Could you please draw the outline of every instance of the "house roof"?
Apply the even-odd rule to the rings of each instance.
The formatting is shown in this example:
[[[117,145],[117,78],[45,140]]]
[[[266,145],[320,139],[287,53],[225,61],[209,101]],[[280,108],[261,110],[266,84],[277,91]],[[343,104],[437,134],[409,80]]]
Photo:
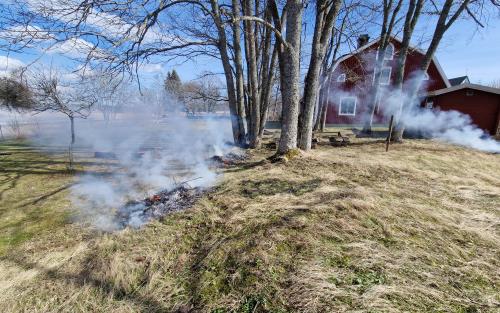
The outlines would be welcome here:
[[[459,76],[461,77],[457,77],[449,79],[451,86],[453,86],[466,83],[470,83],[468,76]]]
[[[427,96],[436,96],[463,89],[470,89],[477,90],[500,95],[500,89],[498,88],[489,87],[475,84],[468,83],[464,83],[459,85],[458,85],[433,91],[427,93]]]
[[[362,46],[350,53],[344,55],[337,60],[328,74],[328,79],[324,81],[330,80],[330,75],[333,73],[340,63],[352,56],[358,54],[363,51],[370,47],[376,43],[379,42],[380,38],[378,38]],[[432,60],[441,76],[443,78],[444,82],[447,87],[451,87],[450,81],[448,79],[438,61],[435,55]],[[425,55],[424,51],[416,47],[410,46],[410,50],[413,50]],[[400,39],[394,36],[391,36],[391,39],[401,43]]]

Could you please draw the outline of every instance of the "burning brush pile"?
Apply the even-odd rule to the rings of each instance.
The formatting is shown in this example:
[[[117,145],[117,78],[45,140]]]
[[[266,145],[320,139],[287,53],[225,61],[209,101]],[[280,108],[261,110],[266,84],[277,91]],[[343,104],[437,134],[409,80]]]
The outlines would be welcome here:
[[[237,151],[239,152],[230,152],[221,156],[222,155],[215,155],[208,160],[211,163],[216,166],[228,166],[235,165],[248,159],[250,157],[245,153],[241,152]]]
[[[200,199],[207,190],[200,187],[191,188],[187,184],[183,184],[171,190],[164,190],[140,201],[130,201],[120,208],[117,211],[115,219],[120,228],[125,228],[128,226],[135,228],[137,228],[150,221],[156,219],[160,219],[167,214],[183,210],[190,207],[199,199]]]

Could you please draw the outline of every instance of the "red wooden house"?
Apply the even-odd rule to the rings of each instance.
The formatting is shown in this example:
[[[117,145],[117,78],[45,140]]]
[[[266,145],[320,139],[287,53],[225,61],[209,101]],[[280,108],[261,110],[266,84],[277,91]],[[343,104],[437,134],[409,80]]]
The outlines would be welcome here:
[[[379,39],[368,43],[368,36],[364,35],[358,39],[358,49],[352,53],[343,56],[336,62],[324,81],[320,101],[325,101],[328,105],[326,123],[331,124],[363,124],[367,115],[370,90],[374,82],[374,66],[376,61]],[[457,87],[452,85],[471,86],[466,76],[448,80],[438,61],[434,57],[426,73],[418,73],[424,77],[424,82],[419,93],[424,99],[424,104],[434,102],[433,107],[438,107],[444,110],[453,109],[471,115],[473,122],[490,133],[495,134],[498,128],[499,114],[498,102],[500,91],[492,93],[493,87],[486,90],[478,90],[473,97],[463,96],[460,101],[456,99],[461,97],[461,93],[455,91],[468,89],[464,87]],[[388,122],[388,114],[384,114],[385,105],[384,100],[384,92],[389,91],[393,81],[397,58],[402,42],[393,36],[385,53],[383,66],[380,80],[381,87],[374,116],[374,124]],[[412,47],[407,57],[404,78],[405,82],[415,77],[424,56],[424,52]],[[432,97],[427,102],[424,98],[427,94]],[[472,104],[466,107],[465,102]],[[482,95],[489,92],[489,96]]]
[[[467,83],[463,83],[451,87],[428,92],[424,104],[427,109],[439,109],[443,111],[452,110],[458,111],[469,115],[473,123],[480,128],[491,135],[495,135],[500,136],[500,89]]]

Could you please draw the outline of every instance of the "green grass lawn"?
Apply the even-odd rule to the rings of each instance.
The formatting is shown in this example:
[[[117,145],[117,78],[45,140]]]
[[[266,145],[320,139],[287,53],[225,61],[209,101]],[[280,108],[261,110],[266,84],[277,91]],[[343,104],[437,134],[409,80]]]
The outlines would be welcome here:
[[[67,221],[69,204],[66,191],[73,181],[74,175],[67,170],[67,165],[64,154],[53,154],[49,156],[41,154],[27,144],[12,142],[0,142],[0,255],[4,254],[7,250],[39,234],[52,231]]]

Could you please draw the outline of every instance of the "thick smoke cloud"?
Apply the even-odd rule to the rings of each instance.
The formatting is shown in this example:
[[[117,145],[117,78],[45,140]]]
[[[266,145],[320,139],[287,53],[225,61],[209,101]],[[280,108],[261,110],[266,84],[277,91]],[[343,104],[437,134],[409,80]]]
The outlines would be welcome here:
[[[80,221],[91,224],[99,229],[110,231],[120,228],[115,219],[115,212],[129,201],[143,199],[163,190],[169,190],[187,181],[190,187],[208,187],[214,185],[219,176],[208,159],[212,156],[225,154],[229,152],[240,153],[232,144],[231,121],[227,118],[206,117],[201,119],[190,119],[180,112],[171,113],[163,117],[153,113],[150,105],[134,105],[117,114],[116,118],[105,122],[97,112],[86,119],[75,119],[76,137],[75,152],[76,162],[82,161],[91,162],[92,169],[79,174],[76,183],[71,187],[70,194],[72,206]],[[24,134],[36,146],[48,152],[55,151],[66,153],[70,142],[69,120],[63,114],[45,113],[34,117],[29,115],[16,117],[24,126]],[[128,225],[137,227],[148,221],[131,216]],[[94,152],[104,152],[114,160],[94,158]]]
[[[473,123],[469,115],[454,110],[442,111],[436,108],[431,109],[420,106],[420,99],[411,98],[407,93],[396,90],[388,89],[384,91],[384,114],[387,116],[394,114],[402,123],[407,131],[419,134],[428,138],[432,138],[453,144],[467,147],[482,151],[496,153],[500,152],[500,143],[475,125]],[[423,79],[422,73],[414,73],[413,78],[405,84],[416,84]],[[405,104],[405,108],[401,109],[401,103]]]
[[[73,187],[71,191],[73,202],[86,219],[90,219],[100,229],[111,230],[120,227],[113,221],[115,210],[130,200],[135,200],[150,196],[158,191],[171,189],[182,182],[188,181],[191,187],[208,187],[215,183],[217,175],[211,168],[207,160],[210,156],[223,154],[232,148],[226,144],[231,138],[229,121],[225,119],[213,119],[193,120],[180,116],[171,117],[160,122],[136,118],[132,115],[125,119],[96,127],[95,123],[81,123],[78,130],[80,142],[91,151],[111,152],[115,154],[117,166],[107,175],[86,173],[82,176],[79,183]],[[136,227],[147,221],[131,219],[130,224]]]
[[[395,116],[397,120],[401,121],[407,131],[420,134],[428,138],[432,138],[449,143],[468,147],[487,152],[500,153],[500,143],[494,139],[488,134],[474,125],[468,115],[455,111],[443,111],[436,109],[429,109],[420,106],[420,99],[411,97],[405,90],[411,90],[413,86],[419,84],[422,86],[420,90],[425,90],[429,81],[423,81],[424,75],[420,72],[414,72],[406,82],[403,91],[399,90],[395,90],[389,86],[381,86],[379,90],[381,100],[379,114],[381,114],[388,120],[391,115]],[[328,102],[338,104],[341,97],[354,96],[360,99],[367,99],[365,90],[370,87],[372,76],[367,74],[365,81],[361,81],[359,85],[364,87],[347,91],[330,87]],[[367,69],[367,73],[370,73],[369,68],[373,69],[373,63],[374,57],[372,53],[368,53],[361,57]],[[366,120],[370,116],[362,116],[361,120]],[[366,111],[361,114],[368,114]]]

